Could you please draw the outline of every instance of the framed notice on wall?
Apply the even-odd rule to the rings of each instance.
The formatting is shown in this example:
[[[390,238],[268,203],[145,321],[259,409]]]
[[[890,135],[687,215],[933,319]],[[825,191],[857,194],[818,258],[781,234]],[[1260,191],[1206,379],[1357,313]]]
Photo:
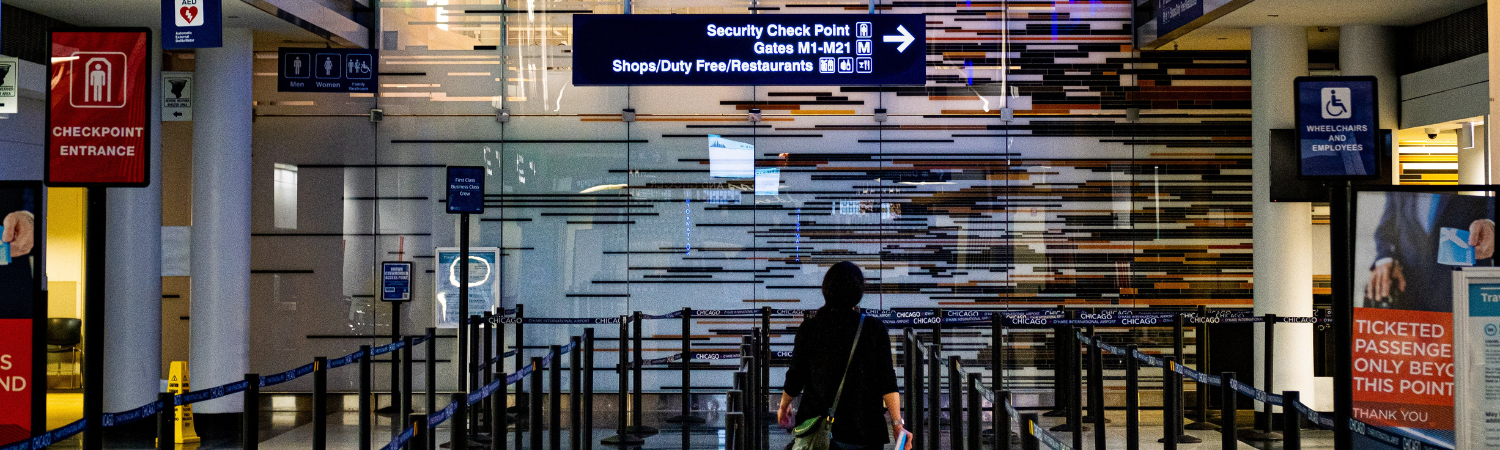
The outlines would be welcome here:
[[[460,248],[437,248],[435,252],[436,256],[434,309],[434,326],[438,328],[456,328],[462,321],[459,304],[461,284]],[[469,251],[468,271],[469,275],[467,288],[469,293],[468,311],[477,314],[492,310],[497,303],[500,295],[499,248],[493,247],[471,247]]]
[[[1500,359],[1500,268],[1490,267],[1471,268],[1455,273],[1453,307],[1455,379],[1454,390],[1466,394],[1455,397],[1456,429],[1456,448],[1469,449],[1500,449],[1500,377],[1493,362]]]
[[[51,31],[51,59],[48,96],[45,179],[48,186],[140,187],[148,184],[151,84],[149,78],[151,37],[149,28],[89,28]]]

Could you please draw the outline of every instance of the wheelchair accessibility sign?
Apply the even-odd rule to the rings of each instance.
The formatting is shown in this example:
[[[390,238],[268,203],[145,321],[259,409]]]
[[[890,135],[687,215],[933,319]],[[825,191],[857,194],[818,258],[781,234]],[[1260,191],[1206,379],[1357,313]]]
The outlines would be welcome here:
[[[1304,177],[1327,178],[1369,178],[1378,176],[1381,151],[1386,148],[1386,142],[1379,141],[1378,108],[1376,97],[1376,80],[1372,77],[1300,77],[1295,80],[1295,94],[1297,106],[1296,124],[1299,146],[1300,175]]]
[[[1348,106],[1350,93],[1350,89],[1345,87],[1334,87],[1321,89],[1322,117],[1325,119],[1347,119],[1351,117],[1352,113]]]

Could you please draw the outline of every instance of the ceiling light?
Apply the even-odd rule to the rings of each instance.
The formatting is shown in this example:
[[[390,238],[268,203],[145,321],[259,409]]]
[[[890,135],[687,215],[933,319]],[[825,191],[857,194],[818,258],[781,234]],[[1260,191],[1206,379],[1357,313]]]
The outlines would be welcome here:
[[[615,190],[622,189],[628,186],[627,184],[606,184],[602,185],[597,185],[583,190],[578,193],[584,194],[608,190]]]

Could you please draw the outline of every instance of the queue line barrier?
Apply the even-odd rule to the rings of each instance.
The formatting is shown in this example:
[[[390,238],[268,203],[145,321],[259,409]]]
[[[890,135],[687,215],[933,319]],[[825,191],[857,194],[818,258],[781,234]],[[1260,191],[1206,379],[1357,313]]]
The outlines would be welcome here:
[[[0,446],[0,450],[35,450],[45,448],[82,432],[88,428],[88,418],[85,417],[53,430],[19,441]],[[249,380],[242,380],[204,389],[192,390],[171,396],[171,407],[184,406],[225,397],[245,391],[250,385]],[[126,411],[114,413],[105,413],[100,416],[100,424],[103,429],[124,426],[156,415],[167,406],[165,400],[158,400]],[[257,387],[266,387],[284,383],[313,373],[316,369],[316,361],[278,374],[258,377]],[[327,362],[329,369],[341,367],[360,360],[364,353],[364,349]],[[405,347],[405,340],[400,340],[378,347],[384,354]],[[431,337],[423,336],[414,338],[413,345],[424,342]]]

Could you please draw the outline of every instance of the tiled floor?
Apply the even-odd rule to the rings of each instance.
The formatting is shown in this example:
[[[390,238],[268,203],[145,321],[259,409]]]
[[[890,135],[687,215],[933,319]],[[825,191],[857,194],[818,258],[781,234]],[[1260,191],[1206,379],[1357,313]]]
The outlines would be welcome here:
[[[719,414],[709,414],[710,423],[685,430],[676,425],[665,423],[665,419],[676,414],[669,412],[646,414],[645,423],[662,429],[661,433],[646,438],[640,450],[673,449],[718,449],[724,447],[723,420]],[[261,417],[260,447],[264,449],[311,449],[312,435],[311,418],[307,412],[265,412]],[[328,415],[328,449],[357,449],[358,414],[339,412]],[[1141,449],[1159,449],[1163,446],[1155,441],[1161,436],[1161,417],[1159,412],[1144,411],[1141,418]],[[204,432],[204,441],[195,445],[179,446],[183,450],[240,449],[238,436],[218,436]],[[1112,420],[1106,431],[1108,438],[1107,449],[1126,448],[1123,411],[1110,411],[1106,416]],[[379,449],[389,441],[392,435],[392,416],[378,415],[373,432],[373,448]],[[1302,448],[1332,448],[1332,432],[1310,430],[1304,432]],[[1203,440],[1202,444],[1179,444],[1182,449],[1220,449],[1220,435],[1214,431],[1188,431]],[[105,446],[112,449],[152,449],[149,437],[114,439]],[[520,433],[520,445],[516,445],[517,434],[508,435],[506,447],[513,450],[530,450],[530,434]],[[785,448],[791,437],[780,429],[770,432],[770,448],[775,449]],[[591,434],[595,449],[609,449],[598,441],[615,434],[611,429],[595,429]],[[596,411],[594,424],[601,427],[614,423],[613,411]],[[1281,449],[1279,442],[1268,445],[1241,442],[1237,449]],[[51,447],[61,449],[80,448],[82,443],[75,437]],[[449,430],[446,423],[435,432],[439,442],[448,442]],[[1092,449],[1093,432],[1084,432],[1084,449]],[[1043,418],[1044,425],[1050,426],[1062,422],[1057,418]],[[563,448],[568,448],[570,430],[563,430]],[[1066,443],[1072,441],[1069,433],[1054,433]],[[942,436],[942,448],[948,448],[949,443],[946,433]],[[1249,423],[1246,415],[1240,423]]]

